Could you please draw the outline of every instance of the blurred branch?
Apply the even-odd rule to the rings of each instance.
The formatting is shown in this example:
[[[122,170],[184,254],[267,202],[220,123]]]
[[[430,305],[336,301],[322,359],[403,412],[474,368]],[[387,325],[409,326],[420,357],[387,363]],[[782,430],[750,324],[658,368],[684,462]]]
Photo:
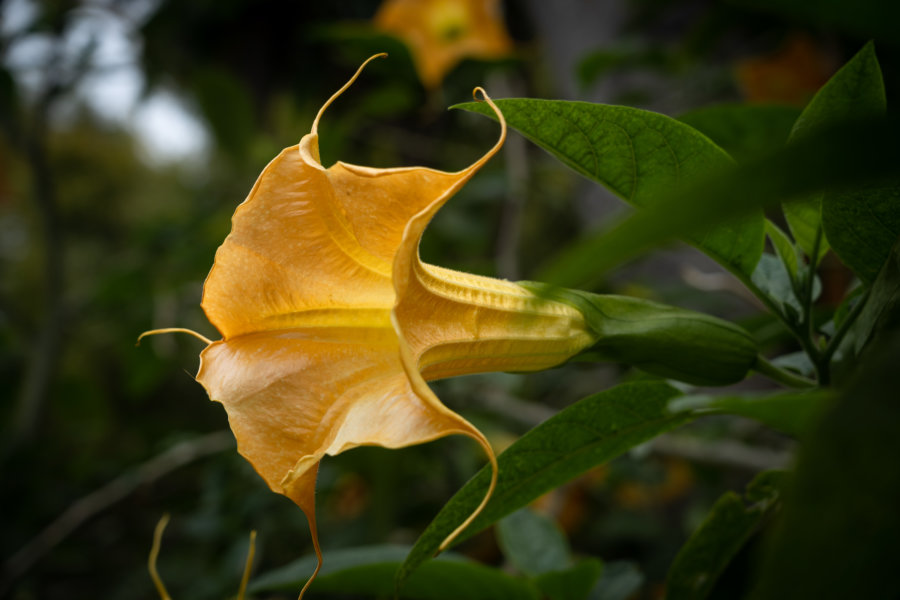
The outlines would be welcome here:
[[[528,167],[526,141],[522,136],[513,135],[507,137],[503,154],[506,170],[506,180],[508,192],[504,200],[497,231],[496,251],[497,273],[500,277],[514,281],[520,279],[519,251],[522,229],[523,206],[528,190]],[[518,97],[524,95],[519,82],[510,75],[500,74],[489,79],[488,87],[499,97]]]
[[[525,401],[512,396],[501,390],[487,389],[479,391],[479,408],[491,412],[512,422],[526,427],[530,429],[545,421],[556,414],[555,411],[541,404]]]
[[[765,304],[746,287],[729,274],[724,272],[705,272],[691,265],[686,265],[681,270],[681,277],[685,283],[701,291],[718,292],[728,292],[746,301],[757,309],[766,309]]]
[[[139,488],[153,483],[164,476],[196,460],[234,447],[234,439],[230,432],[220,431],[179,443],[141,464],[73,503],[68,509],[6,561],[0,583],[0,597],[10,589],[13,582],[22,576],[37,562],[85,522],[125,498]]]
[[[700,463],[738,468],[754,472],[771,469],[782,469],[788,467],[792,458],[791,452],[751,446],[732,440],[706,440],[691,436],[666,434],[654,439],[650,445],[651,451],[668,456],[675,456]]]
[[[35,106],[33,128],[24,136],[24,146],[32,180],[34,202],[37,208],[40,229],[44,244],[43,292],[44,300],[44,314],[25,372],[18,400],[10,443],[14,446],[32,437],[43,405],[50,386],[58,357],[63,319],[63,249],[61,228],[57,207],[56,191],[45,144],[47,116],[54,101],[62,90],[60,86],[50,83]]]
[[[71,72],[65,73],[59,68],[65,51],[61,33],[53,53],[45,66],[46,78],[43,89],[33,106],[31,128],[22,128],[21,141],[31,175],[34,201],[44,245],[43,288],[43,317],[28,359],[17,403],[8,450],[33,437],[44,404],[49,393],[60,352],[64,315],[64,260],[63,233],[58,207],[57,191],[46,145],[49,114],[57,99],[69,91],[89,72],[97,44],[93,39],[79,55]]]

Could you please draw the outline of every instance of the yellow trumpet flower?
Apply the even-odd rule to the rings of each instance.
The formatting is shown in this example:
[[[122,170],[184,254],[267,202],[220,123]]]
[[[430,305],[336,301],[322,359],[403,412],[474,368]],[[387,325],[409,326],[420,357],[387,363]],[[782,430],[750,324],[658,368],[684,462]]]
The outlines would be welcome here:
[[[462,171],[451,173],[420,167],[377,169],[338,162],[326,169],[319,162],[317,126],[323,112],[358,76],[363,67],[321,108],[309,133],[296,145],[283,150],[264,170],[245,201],[234,211],[232,230],[218,250],[203,290],[202,308],[223,339],[206,343],[197,377],[212,399],[224,405],[240,451],[274,491],[288,496],[306,513],[321,566],[315,519],[315,482],[320,459],[362,445],[402,448],[457,433],[471,437],[483,447],[495,471],[489,492],[478,509],[445,540],[442,549],[484,508],[496,481],[496,460],[487,439],[474,426],[442,404],[425,381],[478,372],[543,370],[563,362],[595,341],[578,310],[560,302],[539,298],[517,284],[424,264],[418,257],[419,240],[432,217],[501,147],[507,131],[501,113],[482,89],[476,89],[498,114],[502,128],[498,142],[484,156]]]
[[[446,74],[462,60],[467,57],[489,59],[508,56],[514,47],[504,25],[499,0],[385,0],[374,17],[374,25],[382,31],[396,36],[405,42],[410,50],[420,78],[424,86],[430,89],[438,86]]]

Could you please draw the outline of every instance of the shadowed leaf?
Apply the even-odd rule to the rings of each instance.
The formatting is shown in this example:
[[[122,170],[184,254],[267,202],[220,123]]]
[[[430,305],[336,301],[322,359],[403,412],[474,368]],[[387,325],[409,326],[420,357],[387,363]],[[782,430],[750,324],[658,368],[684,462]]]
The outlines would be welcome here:
[[[787,140],[793,125],[800,113],[799,109],[789,106],[763,105],[723,104],[696,109],[682,115],[678,119],[703,133],[725,150],[739,162],[781,147]]]
[[[790,139],[791,143],[829,124],[854,119],[883,115],[885,107],[885,92],[880,69],[873,46],[870,42],[830,79],[813,98],[801,114],[793,128]],[[817,263],[829,248],[829,239],[822,227],[823,197],[818,194],[783,205],[784,214],[795,240],[808,256],[812,257],[818,239],[818,254],[813,262]],[[840,200],[842,192],[826,192],[825,203],[829,202],[828,196],[836,195],[843,205],[847,200]]]
[[[767,471],[759,475],[748,485],[744,497],[729,491],[719,498],[704,521],[683,546],[674,560],[667,576],[666,591],[666,600],[704,600],[712,590],[718,578],[741,548],[758,529],[763,520],[776,508],[784,473],[776,471]]]
[[[457,556],[445,555],[423,566],[421,570],[410,578],[400,597],[421,600],[457,600],[461,598],[477,600],[538,600],[537,590],[529,582],[512,577],[499,570],[465,560]],[[325,554],[326,560],[316,579],[309,588],[311,593],[350,595],[366,597],[390,597],[394,591],[393,576],[400,562],[409,550],[409,546],[383,545],[333,551]],[[303,585],[316,564],[316,557],[311,555],[302,558],[284,567],[255,578],[249,589],[251,593],[285,590],[292,591]]]

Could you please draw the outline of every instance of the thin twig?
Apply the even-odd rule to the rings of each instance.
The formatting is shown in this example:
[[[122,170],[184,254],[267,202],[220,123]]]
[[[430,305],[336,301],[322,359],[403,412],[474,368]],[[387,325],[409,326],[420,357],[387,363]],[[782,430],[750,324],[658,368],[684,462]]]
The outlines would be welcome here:
[[[179,443],[114,479],[100,488],[76,501],[55,520],[11,557],[4,566],[3,578],[0,582],[0,596],[4,595],[14,581],[26,573],[32,566],[85,522],[125,498],[139,488],[151,484],[162,477],[196,460],[234,447],[234,439],[230,432],[220,431]]]
[[[812,380],[785,370],[778,367],[760,355],[759,354],[754,370],[760,374],[765,376],[771,380],[792,388],[809,388],[816,387],[816,382]]]
[[[33,129],[27,133],[24,141],[27,159],[31,175],[34,201],[39,219],[40,235],[44,245],[44,256],[42,294],[44,302],[42,318],[24,375],[17,402],[10,444],[14,446],[33,437],[56,368],[62,339],[64,276],[62,229],[58,212],[56,188],[45,144],[47,115],[60,90],[56,85],[50,85],[36,104]]]
[[[755,447],[731,440],[702,440],[693,436],[665,434],[657,437],[651,443],[652,451],[663,455],[680,457],[696,462],[737,468],[754,472],[771,469],[783,469],[791,464],[792,452]]]
[[[828,362],[822,360],[821,352],[816,343],[815,326],[812,313],[814,284],[818,265],[818,258],[822,240],[822,229],[820,225],[816,232],[813,248],[813,254],[809,259],[809,264],[807,278],[805,282],[804,296],[801,300],[803,311],[802,317],[804,333],[807,343],[804,348],[812,361],[815,368],[818,381],[822,385],[828,385],[830,377]]]

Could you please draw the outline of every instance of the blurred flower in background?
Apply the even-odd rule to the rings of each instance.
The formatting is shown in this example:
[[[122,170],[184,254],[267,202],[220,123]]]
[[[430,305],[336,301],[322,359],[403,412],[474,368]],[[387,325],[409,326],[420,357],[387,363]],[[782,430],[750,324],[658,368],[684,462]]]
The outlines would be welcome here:
[[[374,24],[380,30],[394,35],[401,39],[409,46],[420,78],[427,89],[439,86],[446,74],[465,58],[494,59],[509,56],[513,49],[513,43],[506,30],[500,0],[386,0],[380,7],[374,18]]]
[[[735,72],[739,86],[747,101],[757,103],[780,103],[799,107],[803,107],[837,69],[839,63],[821,44],[816,42],[809,34],[794,32],[788,36],[777,50],[758,56],[741,59],[736,63]]]

